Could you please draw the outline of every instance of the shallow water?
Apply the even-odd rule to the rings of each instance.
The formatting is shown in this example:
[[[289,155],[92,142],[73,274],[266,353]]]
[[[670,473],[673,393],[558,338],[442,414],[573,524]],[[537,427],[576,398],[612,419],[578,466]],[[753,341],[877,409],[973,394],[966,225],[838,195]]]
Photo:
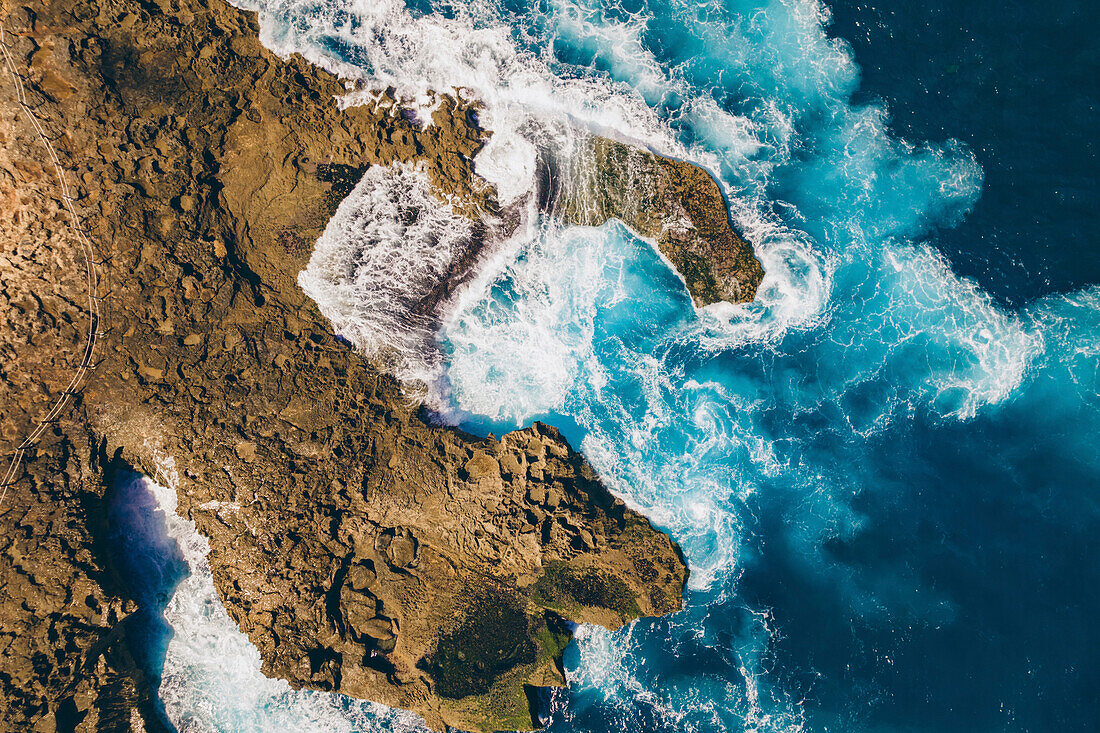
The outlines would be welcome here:
[[[933,130],[904,105],[918,105],[899,70],[861,93],[859,56],[830,29],[828,9],[808,0],[655,0],[444,3],[340,0],[259,1],[264,42],[431,104],[429,90],[462,85],[487,102],[494,143],[476,163],[517,202],[529,194],[535,146],[567,150],[581,127],[628,138],[709,166],[728,190],[735,220],[756,246],[767,274],[754,304],[697,309],[652,247],[615,222],[596,229],[564,227],[533,214],[454,304],[441,332],[387,342],[399,370],[412,364],[443,418],[476,432],[498,432],[539,419],[560,426],[619,494],[679,540],[693,571],[685,611],[611,633],[583,626],[566,657],[571,688],[551,694],[550,731],[1090,730],[1100,718],[1098,503],[1100,468],[1100,291],[1084,263],[1095,248],[1096,208],[1065,208],[1074,218],[1035,249],[1075,248],[1072,257],[1024,256],[1005,240],[1041,229],[1012,196],[995,194],[981,217],[984,180],[1012,176],[1010,141],[985,118],[956,111]],[[387,185],[381,172],[344,203],[315,253],[317,261],[399,262],[424,242],[390,230],[355,207]],[[369,355],[387,326],[374,320],[381,278],[333,275],[311,265],[313,294],[338,331]],[[857,48],[875,55],[877,69],[923,68],[902,58],[916,42],[889,44],[871,31]],[[199,670],[179,693],[213,729],[236,729],[201,696],[212,694]],[[271,714],[287,700],[272,696],[229,701],[236,715]],[[289,729],[357,729],[359,722],[286,718]],[[849,5],[843,29],[862,28],[862,5]],[[1037,201],[1053,202],[1052,183],[1039,177]],[[1056,154],[1042,164],[1075,175]],[[365,227],[358,252],[354,224]]]

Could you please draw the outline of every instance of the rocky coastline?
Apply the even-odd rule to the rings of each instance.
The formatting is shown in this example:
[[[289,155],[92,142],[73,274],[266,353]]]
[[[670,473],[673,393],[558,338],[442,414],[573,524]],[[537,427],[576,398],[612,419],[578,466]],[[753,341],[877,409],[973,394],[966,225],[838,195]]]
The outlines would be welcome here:
[[[532,729],[531,686],[564,685],[559,655],[571,636],[566,621],[608,625],[679,610],[687,571],[676,544],[612,496],[582,457],[551,427],[539,424],[494,439],[432,425],[394,382],[333,336],[329,324],[294,282],[329,217],[365,166],[417,161],[438,188],[465,202],[472,217],[498,208],[471,165],[485,137],[464,104],[446,97],[427,126],[418,126],[393,105],[337,109],[342,82],[298,57],[279,59],[259,44],[255,16],[214,0],[53,0],[0,6],[5,42],[26,97],[22,103],[10,77],[0,82],[0,264],[4,274],[0,305],[0,450],[10,456],[62,396],[70,403],[27,451],[0,507],[0,730],[162,730],[154,693],[128,646],[127,618],[136,610],[105,551],[105,506],[115,472],[132,468],[154,476],[171,468],[180,509],[210,541],[215,583],[228,612],[261,652],[264,672],[305,688],[337,692],[416,711],[434,728]],[[684,181],[703,185],[697,168],[654,156],[644,159],[661,181],[651,209],[679,201],[689,225],[668,235],[659,217],[630,217],[609,203],[598,215],[619,216],[655,240],[678,267],[676,242],[685,243],[685,279],[698,304],[720,296],[744,301],[759,282],[722,210],[719,227],[713,190],[700,210]],[[80,233],[96,245],[97,298],[90,307],[81,266]],[[97,333],[94,367],[75,390],[68,386],[87,355],[87,324]],[[702,259],[723,246],[736,253],[737,268]],[[55,149],[72,201],[59,190],[48,152]],[[76,225],[65,217],[68,203],[80,213]]]

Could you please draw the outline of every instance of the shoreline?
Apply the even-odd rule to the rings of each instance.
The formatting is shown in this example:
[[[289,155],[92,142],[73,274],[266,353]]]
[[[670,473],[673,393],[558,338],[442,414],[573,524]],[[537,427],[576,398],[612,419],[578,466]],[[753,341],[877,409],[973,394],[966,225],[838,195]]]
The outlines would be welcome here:
[[[77,0],[74,6],[36,5],[14,50],[17,62],[31,58],[26,84],[46,128],[65,130],[59,155],[81,184],[76,194],[90,237],[112,241],[113,254],[102,266],[112,294],[103,360],[55,435],[30,458],[0,517],[30,525],[34,543],[49,543],[52,527],[27,515],[27,498],[37,492],[74,518],[72,548],[92,562],[53,557],[78,577],[115,577],[94,593],[110,635],[87,629],[79,615],[59,617],[88,643],[49,671],[52,680],[6,712],[0,728],[61,716],[84,724],[144,715],[150,690],[128,658],[121,630],[133,607],[94,534],[104,532],[105,479],[119,463],[154,468],[156,455],[174,456],[181,469],[179,509],[208,538],[216,587],[226,610],[261,652],[264,673],[302,687],[333,690],[420,712],[430,725],[488,729],[531,721],[523,684],[564,684],[555,664],[563,640],[539,630],[551,615],[609,625],[678,608],[687,570],[674,543],[608,493],[584,460],[552,429],[538,424],[496,439],[475,439],[453,429],[426,425],[404,402],[400,388],[341,344],[293,280],[330,215],[332,185],[316,177],[315,162],[348,166],[423,159],[433,177],[469,193],[469,160],[479,137],[456,111],[422,131],[400,117],[359,108],[337,110],[338,81],[295,56],[283,62],[258,44],[254,14],[191,0],[168,12],[116,2],[97,7]],[[513,643],[527,637],[536,651],[492,672],[473,695],[447,699],[432,692],[454,674],[448,650],[483,644],[462,625],[464,599],[479,597],[478,615],[499,607]],[[573,596],[572,577],[600,578],[607,595],[580,604]],[[19,643],[31,654],[55,648],[46,637],[24,634]],[[31,666],[9,649],[3,666],[18,678]],[[49,230],[43,252],[65,253],[68,245]],[[661,568],[651,581],[637,576],[641,557]],[[389,660],[380,670],[366,664],[372,650]],[[76,494],[59,491],[59,474],[81,488]],[[28,614],[2,601],[3,613]],[[12,566],[0,564],[0,576],[12,578]],[[74,683],[89,691],[72,698]]]

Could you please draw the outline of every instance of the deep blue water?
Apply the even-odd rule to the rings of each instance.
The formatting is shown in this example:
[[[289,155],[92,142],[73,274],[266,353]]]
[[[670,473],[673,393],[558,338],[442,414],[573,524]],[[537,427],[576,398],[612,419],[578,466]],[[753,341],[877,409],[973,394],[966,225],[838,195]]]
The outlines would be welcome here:
[[[1100,85],[1095,74],[1100,67],[1100,5],[1086,0],[1053,0],[1049,2],[858,2],[843,0],[831,3],[835,19],[830,34],[848,40],[862,69],[862,83],[856,99],[883,99],[892,113],[892,128],[909,139],[937,141],[953,137],[969,143],[985,173],[983,192],[970,215],[956,228],[939,232],[936,243],[960,274],[977,278],[992,295],[1014,306],[1045,293],[1064,291],[1100,281],[1100,251],[1095,234],[1100,196],[1096,173],[1100,157],[1095,131],[1100,129]]]
[[[490,265],[435,338],[444,358],[435,404],[469,431],[498,433],[538,418],[561,427],[618,493],[680,541],[693,573],[683,612],[611,632],[583,626],[566,656],[571,688],[550,695],[550,731],[1089,731],[1100,725],[1100,449],[1100,275],[1097,271],[1095,10],[1083,3],[868,6],[838,4],[834,24],[823,7],[807,0],[509,0],[460,3],[333,0],[258,1],[265,42],[409,94],[461,85],[486,102],[503,180],[524,182],[523,151],[535,144],[566,150],[579,128],[621,135],[708,166],[726,187],[735,220],[753,241],[768,273],[754,304],[698,310],[652,247],[615,222],[590,230],[540,220]],[[320,243],[378,268],[380,248],[401,246],[374,208]],[[204,718],[214,730],[244,730],[242,720],[274,720],[287,697],[236,700]],[[370,309],[349,307],[337,328],[358,347],[364,333],[379,333]],[[336,283],[341,304],[378,303],[378,293],[355,293],[375,276]],[[367,711],[344,729],[393,729],[395,721]],[[350,225],[367,221],[359,254]],[[347,215],[368,198],[354,194],[341,207]],[[205,689],[195,665],[186,684]]]

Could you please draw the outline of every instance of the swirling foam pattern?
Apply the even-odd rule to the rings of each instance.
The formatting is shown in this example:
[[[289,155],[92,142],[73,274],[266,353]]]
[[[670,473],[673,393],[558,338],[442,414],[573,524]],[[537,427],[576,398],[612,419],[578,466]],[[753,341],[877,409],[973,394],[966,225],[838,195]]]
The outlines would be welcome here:
[[[883,107],[852,102],[860,74],[845,42],[828,36],[828,11],[814,0],[471,0],[250,0],[241,4],[261,11],[263,42],[283,53],[298,51],[368,87],[392,86],[416,104],[432,105],[432,92],[460,86],[486,102],[495,142],[477,165],[512,200],[529,191],[533,145],[567,144],[570,124],[610,133],[707,165],[724,183],[736,222],[757,246],[767,274],[755,303],[694,310],[682,284],[649,246],[615,222],[587,230],[534,219],[453,303],[436,345],[443,357],[434,389],[449,418],[472,430],[501,430],[540,418],[563,427],[618,493],[679,539],[693,570],[685,611],[613,632],[583,627],[566,655],[571,688],[551,694],[548,723],[551,731],[1086,730],[1097,720],[1100,563],[1098,557],[1100,290],[1053,295],[1011,312],[995,304],[977,284],[957,277],[935,247],[936,230],[957,225],[980,195],[983,171],[960,143],[925,144],[892,137]],[[358,222],[349,214],[338,223],[342,262],[410,262],[409,252],[393,253],[385,222]],[[362,304],[378,301],[382,279],[352,276],[338,296],[346,318],[339,324],[368,354],[396,336],[355,320]],[[168,696],[185,701],[191,716],[218,728],[206,672],[169,652],[164,679],[192,675]],[[178,601],[176,638],[226,621]],[[238,710],[296,705],[283,692],[231,700]],[[289,729],[355,729],[352,719],[321,725],[299,717]]]

